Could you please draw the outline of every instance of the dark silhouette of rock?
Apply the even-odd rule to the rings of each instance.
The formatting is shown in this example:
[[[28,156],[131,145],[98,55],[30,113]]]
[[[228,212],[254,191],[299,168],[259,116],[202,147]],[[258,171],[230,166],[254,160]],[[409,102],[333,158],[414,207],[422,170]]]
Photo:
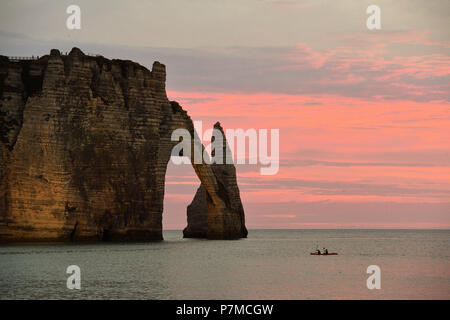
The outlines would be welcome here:
[[[227,154],[232,159],[230,150],[222,127],[218,121],[213,127],[220,132],[223,138],[222,164],[214,163],[210,165],[215,179],[218,183],[218,194],[225,205],[223,214],[218,214],[217,207],[204,187],[203,184],[199,187],[193,200],[187,209],[188,226],[183,231],[184,237],[191,238],[222,238],[224,232],[227,239],[239,238],[248,236],[245,224],[244,212],[240,197],[239,190],[237,183],[236,170],[233,163],[227,163]],[[218,225],[211,229],[210,225]],[[221,227],[223,231],[217,232]],[[214,157],[214,149],[212,155]],[[208,211],[208,214],[203,214]]]
[[[168,100],[165,90],[166,73],[164,64],[155,62],[151,71],[132,61],[110,60],[100,56],[86,56],[79,48],[74,48],[67,56],[54,49],[47,55],[35,60],[12,61],[0,55],[0,242],[39,241],[81,241],[85,240],[136,241],[161,240],[165,175],[172,148],[177,142],[171,141],[172,130],[185,127],[194,136],[193,122],[178,103]],[[233,239],[246,237],[244,215],[237,185],[234,165],[210,165],[202,163],[192,165],[201,182],[201,186],[188,210],[188,226],[184,236],[218,239]],[[199,147],[192,143],[192,150]]]

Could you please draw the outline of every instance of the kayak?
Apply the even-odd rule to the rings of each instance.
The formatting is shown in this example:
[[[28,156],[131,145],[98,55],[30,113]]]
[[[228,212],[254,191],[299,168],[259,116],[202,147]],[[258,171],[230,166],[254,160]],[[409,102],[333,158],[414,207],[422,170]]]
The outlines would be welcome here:
[[[318,254],[320,253],[310,253],[310,255],[338,255],[338,253],[330,253],[326,254],[322,253]]]

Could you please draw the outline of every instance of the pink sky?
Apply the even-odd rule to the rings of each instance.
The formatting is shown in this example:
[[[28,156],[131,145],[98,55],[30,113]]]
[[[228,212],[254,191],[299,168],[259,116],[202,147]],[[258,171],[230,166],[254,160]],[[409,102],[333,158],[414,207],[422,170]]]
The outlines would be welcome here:
[[[257,166],[237,165],[238,180],[249,226],[261,228],[318,228],[351,227],[378,228],[382,227],[403,228],[448,228],[450,224],[450,129],[449,105],[445,102],[381,101],[372,102],[359,99],[325,95],[319,96],[304,95],[180,92],[169,91],[169,97],[179,101],[200,101],[188,104],[189,113],[193,119],[203,121],[204,130],[211,127],[218,117],[225,128],[280,128],[280,171],[274,176],[261,176]],[[169,167],[166,206],[176,208],[171,202],[189,203],[199,182],[192,170]],[[183,180],[170,174],[183,171],[189,172]],[[332,210],[336,205],[339,209],[339,214]],[[174,221],[172,227],[182,227]]]
[[[225,129],[280,128],[280,170],[275,176],[262,176],[257,166],[237,165],[238,181],[249,227],[258,228],[450,228],[450,106],[448,101],[450,64],[450,57],[443,53],[449,46],[449,42],[431,42],[425,32],[408,31],[380,36],[375,34],[366,37],[359,42],[351,41],[326,50],[313,50],[303,42],[275,58],[282,62],[275,66],[261,65],[260,77],[282,78],[284,72],[296,70],[301,83],[302,73],[311,74],[307,92],[290,93],[276,92],[279,84],[266,91],[251,88],[214,90],[210,87],[168,91],[169,98],[179,101],[189,112],[193,120],[203,120],[203,130],[209,128],[219,119]],[[169,167],[167,212],[181,210],[174,203],[188,204],[199,181],[191,171],[179,185],[180,178],[170,174],[173,169]],[[421,55],[410,54],[392,55],[392,47],[399,43],[432,48],[433,52]],[[342,88],[342,93],[330,93],[325,89],[331,85]],[[176,228],[184,225],[168,217],[167,226]]]

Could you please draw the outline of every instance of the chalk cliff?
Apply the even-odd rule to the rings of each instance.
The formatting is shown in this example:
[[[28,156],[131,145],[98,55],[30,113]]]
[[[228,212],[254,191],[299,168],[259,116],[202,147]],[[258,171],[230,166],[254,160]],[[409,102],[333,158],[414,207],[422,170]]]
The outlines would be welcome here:
[[[236,234],[242,234],[246,236],[247,232],[245,229],[244,212],[240,197],[236,176],[236,170],[234,164],[231,163],[227,164],[226,157],[231,154],[224,131],[218,121],[213,128],[220,133],[223,138],[222,155],[221,164],[214,163],[210,165],[213,174],[218,184],[218,192],[225,203],[226,210],[229,210],[230,214],[225,214],[220,217],[218,222],[214,221],[216,215],[212,214],[216,209],[209,200],[209,194],[206,190],[203,184],[200,185],[193,200],[187,209],[187,215],[188,225],[183,231],[184,237],[193,238],[216,237],[213,235],[209,234],[209,226],[213,224],[221,225],[226,238],[235,238]],[[211,214],[203,214],[211,210]]]
[[[110,60],[100,56],[87,56],[75,47],[68,55],[61,55],[57,49],[37,60],[10,61],[7,57],[0,57],[0,242],[37,241],[69,241],[98,240],[124,241],[161,240],[165,174],[171,151],[175,143],[170,139],[173,129],[184,128],[194,135],[193,121],[177,102],[167,100],[165,89],[166,70],[163,64],[155,62],[151,71],[132,61]],[[186,237],[201,237],[213,239],[235,239],[247,236],[242,206],[237,185],[234,165],[207,164],[202,163],[192,165],[201,182],[201,186],[188,210],[188,225],[184,233]]]

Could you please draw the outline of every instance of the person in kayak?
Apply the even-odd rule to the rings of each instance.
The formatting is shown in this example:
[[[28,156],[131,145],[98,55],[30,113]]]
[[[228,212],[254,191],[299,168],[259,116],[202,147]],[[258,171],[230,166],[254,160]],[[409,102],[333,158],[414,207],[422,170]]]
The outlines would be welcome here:
[[[316,253],[320,255],[321,253],[319,249],[318,250],[317,248]]]
[[[328,254],[328,250],[325,248],[323,248],[325,256],[326,255]]]

